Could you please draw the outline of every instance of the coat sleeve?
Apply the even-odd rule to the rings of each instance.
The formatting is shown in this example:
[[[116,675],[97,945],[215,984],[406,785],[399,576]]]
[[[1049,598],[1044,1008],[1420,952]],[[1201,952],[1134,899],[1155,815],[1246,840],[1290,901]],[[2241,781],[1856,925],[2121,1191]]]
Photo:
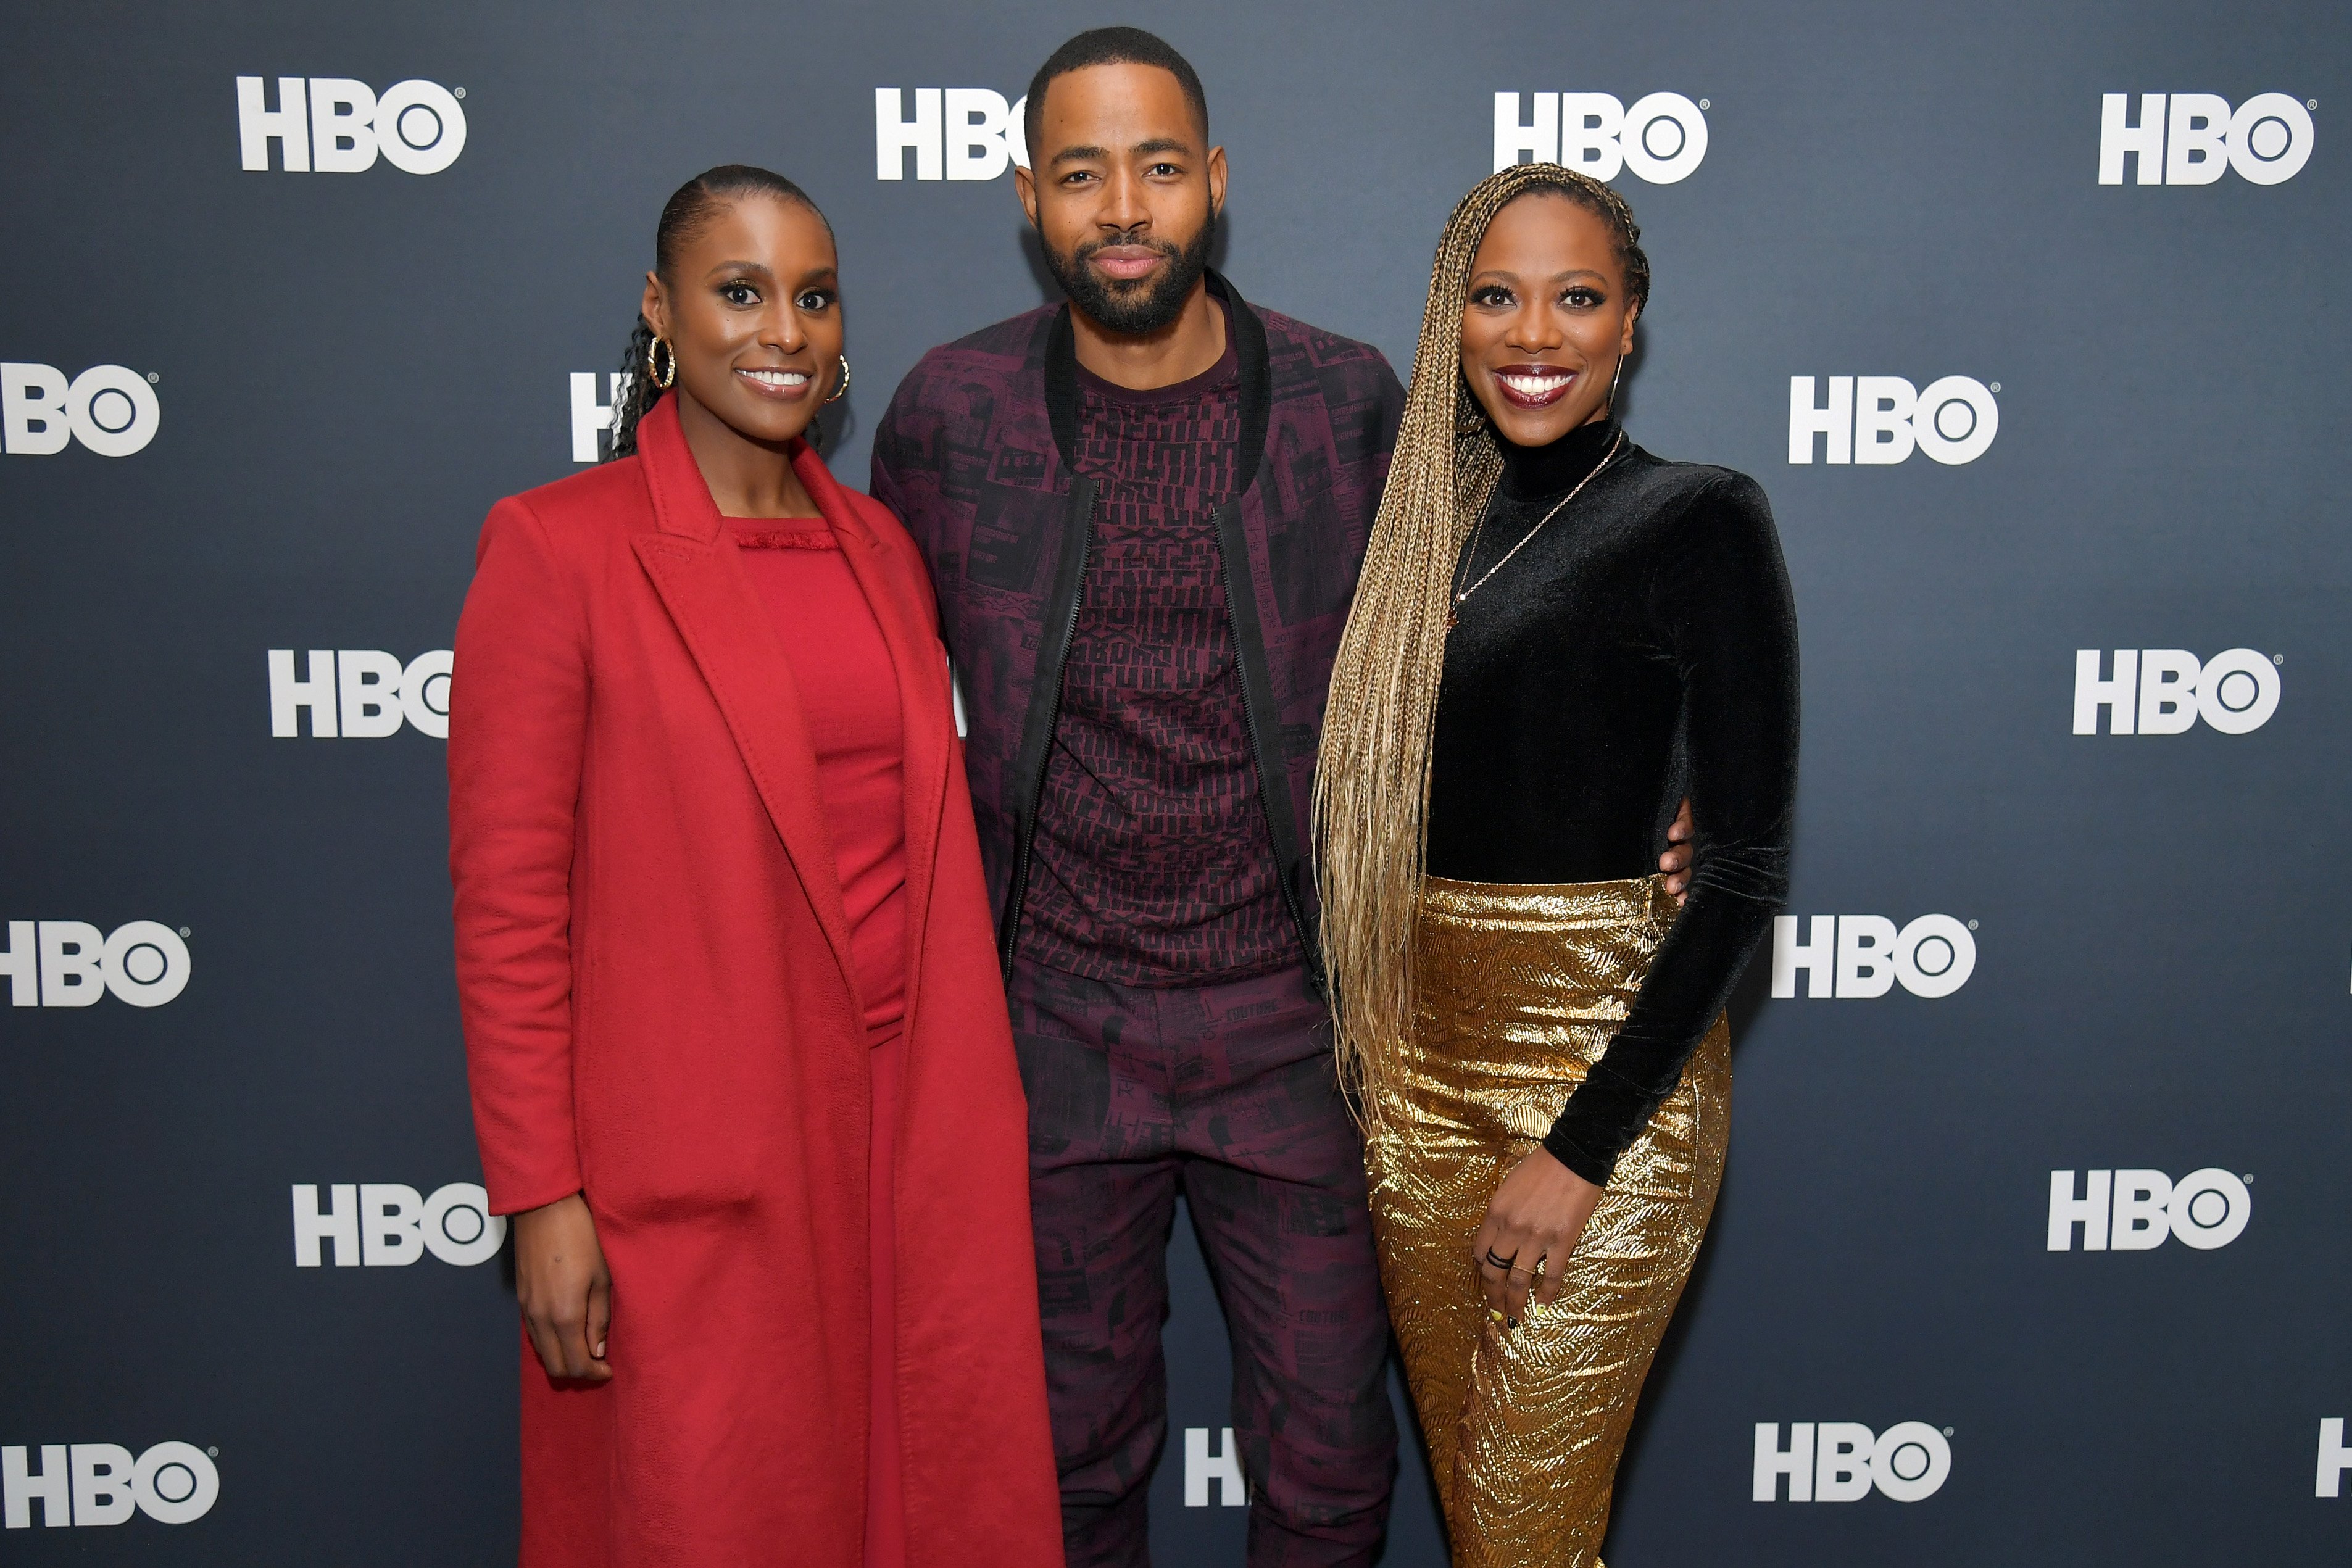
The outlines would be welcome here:
[[[476,575],[458,623],[451,683],[448,755],[457,975],[478,1139],[492,1211],[504,1214],[537,1207],[582,1189],[573,1114],[571,881],[589,693],[586,634],[579,589],[559,568],[541,522],[520,499],[508,498],[492,509],[478,545]]]

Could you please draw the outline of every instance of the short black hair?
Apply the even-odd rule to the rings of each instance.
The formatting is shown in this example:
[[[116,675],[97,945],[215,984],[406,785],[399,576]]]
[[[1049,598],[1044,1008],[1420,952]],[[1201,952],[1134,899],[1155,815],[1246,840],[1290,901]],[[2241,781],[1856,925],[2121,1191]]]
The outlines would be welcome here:
[[[1033,162],[1041,155],[1037,146],[1045,93],[1054,78],[1081,69],[1100,65],[1134,64],[1159,68],[1174,75],[1196,119],[1206,151],[1209,119],[1204,92],[1198,76],[1189,60],[1158,36],[1133,26],[1108,26],[1079,33],[1055,50],[1033,77],[1026,96],[1024,131]]]

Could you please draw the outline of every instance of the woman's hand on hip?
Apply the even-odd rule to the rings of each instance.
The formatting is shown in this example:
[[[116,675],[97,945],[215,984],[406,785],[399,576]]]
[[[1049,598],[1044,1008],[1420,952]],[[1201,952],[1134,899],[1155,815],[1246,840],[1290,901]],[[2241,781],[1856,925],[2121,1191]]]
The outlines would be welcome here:
[[[1530,1295],[1540,1309],[1550,1305],[1603,1188],[1580,1176],[1538,1145],[1500,1182],[1472,1244],[1482,1288],[1490,1310],[1501,1313],[1512,1327],[1527,1315]]]
[[[1668,831],[1667,846],[1659,862],[1659,870],[1667,876],[1666,891],[1676,898],[1678,905],[1686,904],[1693,853],[1691,844],[1694,830],[1690,803],[1686,797],[1681,802],[1676,815]]]
[[[517,1292],[527,1333],[546,1372],[552,1377],[603,1382],[614,1375],[604,1357],[611,1316],[611,1279],[595,1232],[593,1218],[583,1195],[576,1194],[513,1217]]]

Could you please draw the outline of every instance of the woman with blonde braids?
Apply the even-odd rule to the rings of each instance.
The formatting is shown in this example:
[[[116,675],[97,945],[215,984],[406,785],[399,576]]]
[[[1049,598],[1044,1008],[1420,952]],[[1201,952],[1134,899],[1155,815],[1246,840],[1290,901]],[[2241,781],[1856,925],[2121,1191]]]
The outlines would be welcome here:
[[[1769,508],[1754,481],[1721,468],[1665,462],[1631,444],[1613,417],[1614,394],[1650,281],[1633,214],[1612,190],[1567,168],[1507,168],[1475,187],[1453,213],[1437,253],[1402,432],[1330,691],[1315,800],[1325,925],[1342,1059],[1360,1098],[1384,1282],[1459,1565],[1585,1568],[1598,1563],[1615,1469],[1643,1380],[1691,1267],[1721,1179],[1728,1113],[1727,999],[1784,894],[1797,755],[1798,673],[1794,608]],[[1685,783],[1696,823],[1696,865],[1683,909],[1650,869]]]

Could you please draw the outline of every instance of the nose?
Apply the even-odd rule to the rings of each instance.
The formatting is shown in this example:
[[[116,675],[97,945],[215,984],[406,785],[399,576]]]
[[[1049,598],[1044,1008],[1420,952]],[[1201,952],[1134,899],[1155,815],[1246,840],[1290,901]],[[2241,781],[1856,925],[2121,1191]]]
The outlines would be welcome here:
[[[1150,220],[1144,183],[1130,170],[1114,169],[1105,181],[1102,203],[1097,220],[1102,228],[1122,233],[1149,227]]]
[[[797,308],[789,298],[778,300],[762,317],[758,339],[761,344],[788,355],[796,353],[807,345],[809,338]]]
[[[1560,348],[1566,339],[1555,312],[1549,308],[1548,303],[1529,291],[1510,319],[1505,336],[1506,344],[1514,350],[1530,354],[1540,354]]]

